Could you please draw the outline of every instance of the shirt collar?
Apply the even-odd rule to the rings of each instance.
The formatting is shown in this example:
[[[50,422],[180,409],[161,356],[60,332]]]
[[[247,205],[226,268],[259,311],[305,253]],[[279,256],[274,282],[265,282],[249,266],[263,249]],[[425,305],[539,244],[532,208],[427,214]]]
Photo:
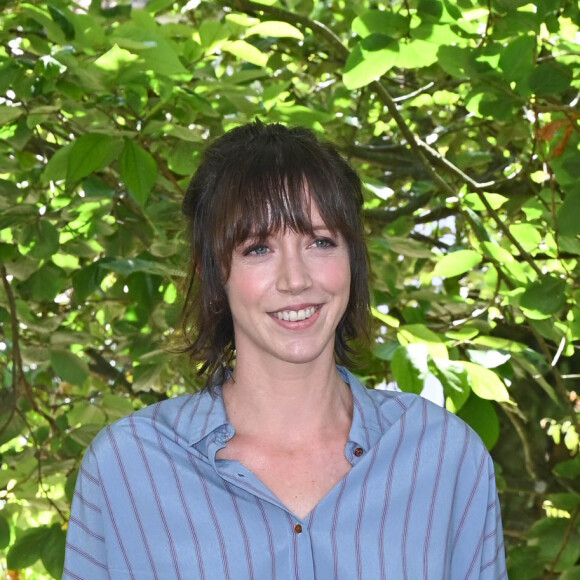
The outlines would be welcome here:
[[[338,366],[337,368],[342,378],[350,387],[353,399],[353,417],[349,435],[349,441],[366,450],[370,449],[380,439],[386,428],[381,419],[381,413],[380,406],[375,398],[371,396],[368,389],[345,367]]]
[[[221,428],[227,428],[229,425],[226,414],[221,391],[221,386],[215,386],[211,392],[207,388],[193,396],[195,403],[195,408],[191,410],[189,418],[188,435],[188,441],[189,445],[194,445],[198,443],[211,433]]]
[[[338,371],[342,378],[350,387],[353,399],[353,419],[349,434],[350,441],[366,449],[370,448],[378,441],[384,430],[381,420],[380,407],[359,380],[346,367],[338,366]],[[221,429],[225,433],[232,429],[227,419],[220,386],[216,386],[212,391],[205,390],[193,396],[195,408],[190,411],[189,416],[188,441],[189,445],[196,445],[210,434]]]

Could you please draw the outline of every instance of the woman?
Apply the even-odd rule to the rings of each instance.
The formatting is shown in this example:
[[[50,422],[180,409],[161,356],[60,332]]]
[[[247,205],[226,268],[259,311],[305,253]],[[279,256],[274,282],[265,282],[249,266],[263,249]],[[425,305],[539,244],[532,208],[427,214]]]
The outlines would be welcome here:
[[[330,145],[319,143],[310,131],[256,122],[229,131],[209,148],[188,189],[183,208],[190,225],[191,277],[184,308],[189,354],[208,378],[204,392],[173,398],[134,413],[103,430],[87,450],[78,479],[68,533],[64,578],[207,579],[342,579],[497,579],[506,577],[501,525],[491,459],[478,437],[459,418],[412,394],[368,390],[342,365],[349,362],[351,340],[365,336],[368,320],[367,262],[360,218],[362,200],[360,178]]]

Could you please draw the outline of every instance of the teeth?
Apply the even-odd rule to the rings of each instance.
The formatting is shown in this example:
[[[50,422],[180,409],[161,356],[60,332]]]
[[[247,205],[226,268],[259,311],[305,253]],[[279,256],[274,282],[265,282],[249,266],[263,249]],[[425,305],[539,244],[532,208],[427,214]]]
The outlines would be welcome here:
[[[291,310],[287,310],[274,313],[274,316],[282,320],[289,321],[301,321],[306,319],[312,316],[317,309],[314,307],[306,307],[308,308],[297,310],[299,311]]]

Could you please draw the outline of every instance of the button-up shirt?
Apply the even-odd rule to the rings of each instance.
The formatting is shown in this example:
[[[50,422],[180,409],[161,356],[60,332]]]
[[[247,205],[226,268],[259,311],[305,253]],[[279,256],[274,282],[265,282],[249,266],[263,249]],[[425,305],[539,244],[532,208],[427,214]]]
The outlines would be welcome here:
[[[215,455],[235,433],[225,414],[220,390],[184,395],[147,407],[111,424],[99,433],[85,453],[78,477],[68,529],[64,580],[132,579],[279,580],[419,580],[495,580],[506,577],[501,523],[492,460],[478,436],[454,415],[416,395],[366,389],[348,370],[338,367],[343,378],[350,387],[353,399],[353,417],[345,453],[352,467],[304,519],[296,516],[250,471],[237,461],[220,459]]]

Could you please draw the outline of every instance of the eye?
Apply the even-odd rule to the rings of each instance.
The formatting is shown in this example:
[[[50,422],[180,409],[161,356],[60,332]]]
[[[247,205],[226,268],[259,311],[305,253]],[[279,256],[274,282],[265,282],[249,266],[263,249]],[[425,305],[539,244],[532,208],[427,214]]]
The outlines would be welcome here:
[[[327,248],[336,247],[336,243],[331,239],[326,237],[321,237],[314,240],[313,245],[318,248]]]
[[[261,244],[254,244],[245,249],[243,253],[244,256],[254,255],[258,256],[265,255],[269,249],[267,245]]]

